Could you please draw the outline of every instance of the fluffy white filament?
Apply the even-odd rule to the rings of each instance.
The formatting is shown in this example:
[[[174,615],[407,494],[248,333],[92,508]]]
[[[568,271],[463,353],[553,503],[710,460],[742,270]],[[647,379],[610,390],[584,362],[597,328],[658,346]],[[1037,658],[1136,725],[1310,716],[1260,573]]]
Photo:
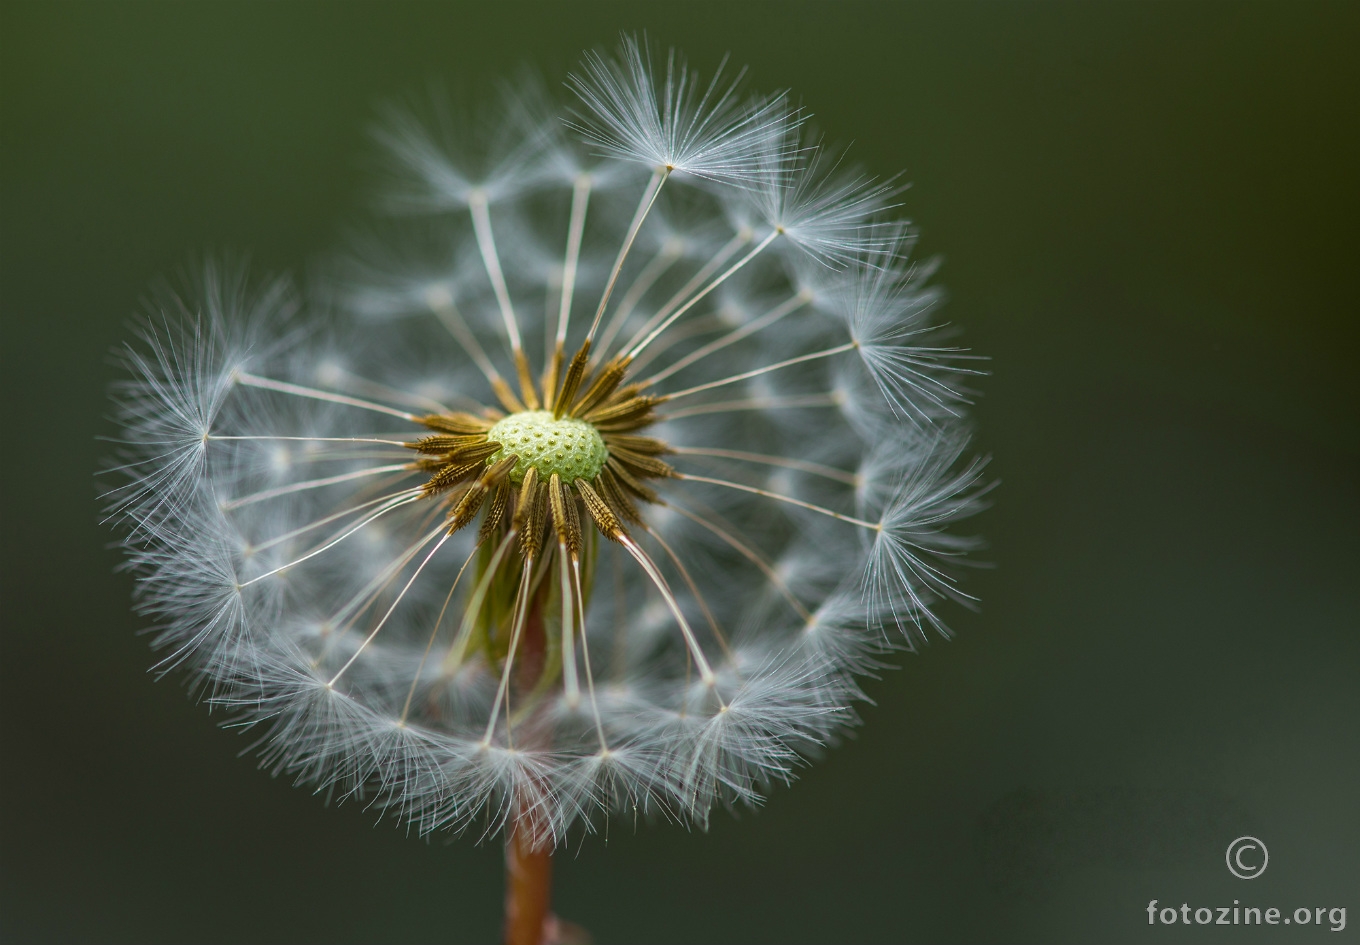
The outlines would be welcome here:
[[[750,96],[721,72],[704,82],[673,53],[660,59],[629,38],[616,58],[592,54],[569,84],[578,100],[568,122],[518,120],[481,139],[475,129],[432,131],[408,113],[393,111],[378,136],[400,174],[390,206],[406,215],[331,267],[318,294],[345,316],[305,311],[285,282],[253,287],[236,267],[207,267],[192,297],[159,296],[115,393],[123,431],[110,507],[123,522],[141,610],[158,625],[164,667],[186,666],[240,724],[262,728],[265,765],[319,789],[384,805],[422,830],[494,829],[528,811],[550,840],[613,811],[647,811],[703,823],[714,804],[755,800],[770,782],[789,781],[802,753],[854,722],[855,678],[894,646],[913,646],[944,625],[935,609],[945,598],[968,603],[952,564],[977,544],[950,529],[982,506],[982,463],[967,460],[965,353],[937,339],[937,294],[908,260],[903,224],[884,222],[888,191],[799,140],[799,116],[779,97]],[[658,399],[658,424],[638,432],[667,441],[677,476],[655,480],[659,501],[639,503],[645,523],[614,543],[594,534],[589,558],[553,537],[539,559],[515,554],[518,525],[499,538],[442,529],[446,507],[423,495],[407,443],[426,433],[415,421],[440,406],[505,408],[590,337],[594,363],[628,353],[647,369],[628,380]],[[512,684],[538,589],[555,676],[529,707]],[[508,652],[494,658],[478,631],[498,585],[518,589]]]

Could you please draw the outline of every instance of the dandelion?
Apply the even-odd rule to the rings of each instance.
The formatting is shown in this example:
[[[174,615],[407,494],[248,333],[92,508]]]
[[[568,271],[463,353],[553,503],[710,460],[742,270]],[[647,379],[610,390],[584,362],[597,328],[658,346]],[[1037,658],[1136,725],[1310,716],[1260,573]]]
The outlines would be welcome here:
[[[653,815],[704,825],[714,806],[752,803],[855,719],[856,675],[946,629],[935,609],[945,598],[968,603],[953,567],[975,543],[949,530],[983,501],[982,462],[966,460],[967,354],[942,342],[928,268],[911,263],[909,231],[891,216],[891,189],[829,159],[783,96],[752,96],[725,70],[703,82],[674,54],[656,63],[644,44],[627,38],[617,59],[591,55],[569,85],[577,100],[562,122],[537,90],[518,90],[483,128],[392,110],[376,135],[395,168],[386,218],[327,270],[306,303],[284,281],[255,285],[238,266],[206,266],[193,295],[160,294],[116,392],[123,443],[111,504],[123,521],[141,611],[159,626],[160,669],[189,671],[207,701],[256,734],[264,766],[332,797],[357,799],[394,814],[422,834],[443,830],[506,838],[508,942],[537,942],[558,934],[549,910],[550,852],[570,832]]]

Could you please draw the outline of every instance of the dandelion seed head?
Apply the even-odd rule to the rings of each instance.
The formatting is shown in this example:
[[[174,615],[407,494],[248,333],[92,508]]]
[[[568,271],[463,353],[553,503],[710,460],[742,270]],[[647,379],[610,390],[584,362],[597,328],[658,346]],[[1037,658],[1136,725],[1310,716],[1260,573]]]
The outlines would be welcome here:
[[[888,218],[894,193],[809,137],[783,96],[750,95],[726,65],[703,80],[677,56],[628,37],[618,55],[590,54],[569,84],[577,100],[565,119],[538,82],[495,105],[500,121],[460,124],[441,106],[388,109],[375,136],[394,168],[384,217],[353,237],[350,250],[323,268],[305,306],[286,281],[253,284],[240,265],[209,265],[183,294],[159,293],[114,394],[123,430],[109,505],[123,526],[140,612],[158,626],[159,670],[183,669],[233,724],[259,732],[263,766],[323,793],[379,806],[419,829],[492,834],[514,821],[548,844],[625,811],[706,824],[712,806],[755,802],[855,722],[856,676],[879,668],[889,652],[947,632],[940,606],[971,603],[956,566],[979,544],[957,528],[986,501],[982,461],[968,459],[968,355],[942,338],[929,268],[911,263],[909,230]]]

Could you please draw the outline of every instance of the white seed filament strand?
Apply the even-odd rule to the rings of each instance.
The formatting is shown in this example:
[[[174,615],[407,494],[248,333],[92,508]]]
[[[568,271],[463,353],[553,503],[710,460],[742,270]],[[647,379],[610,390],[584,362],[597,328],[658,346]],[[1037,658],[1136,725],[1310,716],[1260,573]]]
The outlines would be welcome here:
[[[556,342],[559,346],[565,343],[578,268],[580,252],[591,186],[591,178],[583,173],[574,183],[562,287],[562,296],[559,311]]]
[[[751,548],[724,529],[693,512],[670,501],[667,506],[708,530],[741,554],[762,572],[801,618],[807,621],[812,621],[812,615],[793,593],[786,583],[760,553]]]
[[[775,229],[761,242],[736,263],[689,300],[672,314],[640,343],[629,352],[629,357],[634,358],[673,323],[691,308],[756,257],[778,237],[781,231]]]
[[[738,232],[706,263],[643,324],[624,347],[631,347],[680,305],[724,264],[743,246],[751,240],[751,232],[744,228]]]
[[[348,670],[380,632],[428,563],[451,536],[446,532],[417,568],[379,622],[348,660],[328,683],[328,688],[333,687],[343,674]],[[417,552],[442,531],[445,531],[443,524],[426,535],[416,547]]]
[[[451,296],[446,292],[428,294],[427,301],[432,311],[476,365],[493,387],[503,382],[503,378],[496,369],[459,312]]]
[[[370,507],[399,497],[416,495],[424,491],[422,486],[379,497],[329,515],[258,544],[251,544],[248,549],[252,554],[262,551],[312,530]]]
[[[476,238],[484,266],[493,289],[512,350],[515,354],[523,351],[520,335],[496,248],[492,230],[486,194],[477,191],[470,196],[468,204]]]
[[[642,196],[624,241],[621,247],[608,279],[586,340],[588,342],[593,340],[625,261],[640,229],[670,173],[670,168],[658,168],[653,174]]]
[[[310,559],[334,547],[380,517],[395,509],[418,500],[420,490],[412,490],[416,493],[403,498],[394,499],[358,524],[353,526],[325,544],[288,563],[240,584],[241,587],[246,587]]]
[[[666,395],[668,401],[718,387],[742,381],[798,364],[829,357],[854,349],[858,346],[853,341],[841,345],[789,359],[767,366],[699,385]]]
[[[621,534],[616,538],[628,551],[643,569],[661,594],[680,627],[686,643],[698,666],[701,678],[708,685],[712,685],[716,678],[694,635],[675,598],[660,572],[645,551],[626,535]]]
[[[814,504],[775,492],[726,480],[678,472],[674,475],[680,479],[722,486],[777,500],[820,513],[845,522],[877,532],[882,530],[882,525],[842,514]]]
[[[399,723],[405,725],[409,716],[410,707],[425,665],[449,605],[465,571],[480,549],[480,544],[475,544],[457,573],[444,601],[414,675],[405,700]]]
[[[670,448],[673,453],[682,455],[705,456],[731,459],[796,470],[841,482],[850,485],[857,485],[858,477],[850,472],[806,461],[786,457],[720,448],[703,448],[674,446]]]
[[[730,401],[715,402],[668,412],[657,417],[659,422],[717,413],[759,410],[837,407],[843,403],[843,397],[834,391],[816,394],[752,398]]]
[[[643,297],[651,287],[683,254],[677,246],[669,243],[652,258],[638,274],[623,297],[601,336],[599,351],[608,351],[618,333]]]
[[[238,371],[233,376],[238,384],[253,387],[370,410],[413,421],[417,419],[415,414],[365,400],[292,383],[273,380],[244,372]]]
[[[379,474],[406,470],[411,472],[409,463],[403,463],[358,470],[334,476],[294,483],[221,503],[219,507],[222,511],[230,511],[240,507],[294,493],[327,486]]]
[[[575,661],[575,646],[573,637],[575,612],[575,607],[573,601],[566,542],[558,542],[559,581],[561,588],[562,626],[562,658],[564,691],[566,704],[574,710],[579,703],[580,694]]]
[[[211,434],[204,438],[210,441],[276,441],[321,442],[368,443],[405,447],[409,444],[407,440],[386,439],[366,437],[328,437],[257,435],[246,436],[236,435],[221,435]]]
[[[484,747],[489,746],[498,720],[501,704],[506,699],[510,677],[521,634],[526,621],[529,604],[529,587],[534,562],[527,557],[522,567],[520,585],[517,593],[513,627],[501,679],[482,743]],[[511,740],[507,729],[507,743]]]
[[[696,362],[722,349],[771,325],[806,304],[808,300],[806,296],[800,293],[759,318],[700,348],[641,382],[644,387],[653,385]]]
[[[582,659],[586,674],[588,696],[590,700],[598,738],[602,752],[609,751],[604,731],[602,719],[598,706],[588,645],[579,558],[572,556],[572,576],[578,610],[579,631],[582,647]]]
[[[466,648],[476,617],[480,611],[491,582],[502,559],[518,532],[512,528],[501,540],[497,546],[484,574],[478,582],[470,598],[456,638],[444,663],[444,672],[449,672],[461,665]]]

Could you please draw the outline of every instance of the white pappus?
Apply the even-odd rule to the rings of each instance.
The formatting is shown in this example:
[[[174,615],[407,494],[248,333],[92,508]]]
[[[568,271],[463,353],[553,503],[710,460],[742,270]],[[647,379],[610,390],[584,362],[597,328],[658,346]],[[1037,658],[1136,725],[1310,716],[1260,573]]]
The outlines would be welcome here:
[[[909,263],[910,231],[892,215],[892,189],[826,158],[784,96],[748,95],[738,77],[702,81],[674,54],[656,62],[643,44],[626,39],[617,58],[591,54],[568,84],[575,104],[555,117],[542,89],[522,90],[498,104],[495,122],[454,126],[394,108],[375,135],[394,168],[387,214],[322,272],[306,302],[283,282],[253,285],[238,266],[206,266],[192,295],[159,295],[114,394],[123,433],[110,505],[122,523],[141,611],[155,622],[164,665],[196,673],[206,698],[258,735],[265,765],[312,787],[390,808],[420,831],[517,828],[550,845],[576,824],[589,829],[611,813],[654,813],[703,824],[715,804],[754,800],[854,719],[855,676],[944,626],[935,609],[946,598],[962,600],[953,564],[977,543],[950,530],[983,505],[982,462],[968,459],[964,351],[942,343],[928,268]]]

